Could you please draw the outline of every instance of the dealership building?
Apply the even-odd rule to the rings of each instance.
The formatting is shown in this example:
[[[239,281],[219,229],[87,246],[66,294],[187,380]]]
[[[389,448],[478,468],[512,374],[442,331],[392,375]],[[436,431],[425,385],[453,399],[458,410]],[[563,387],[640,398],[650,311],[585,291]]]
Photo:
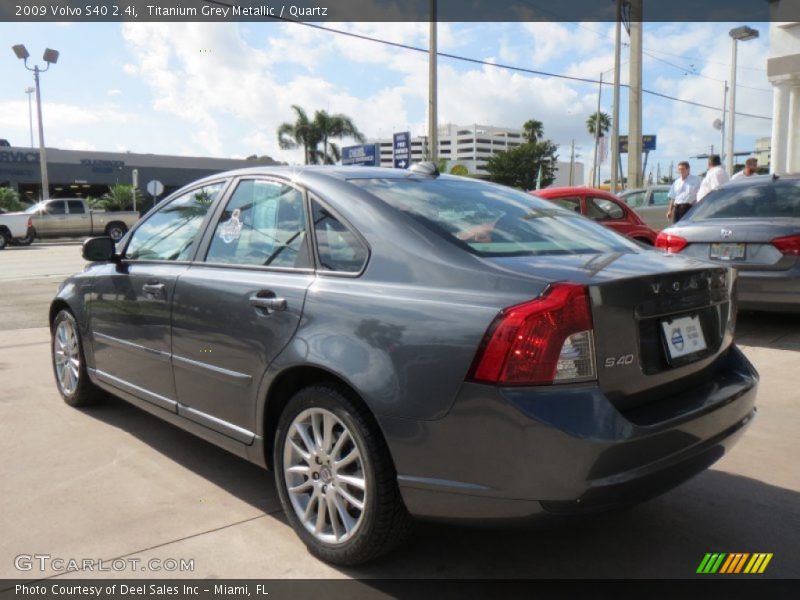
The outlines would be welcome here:
[[[243,160],[205,157],[194,157],[146,154],[66,150],[55,148],[46,148],[50,197],[102,196],[113,184],[132,184],[136,170],[139,188],[145,195],[148,182],[155,180],[163,185],[162,197],[194,180],[223,171],[254,166],[267,166],[279,164],[268,156]],[[41,186],[40,153],[38,148],[6,146],[0,146],[0,187],[9,187],[19,192],[22,199],[37,200],[40,196]]]

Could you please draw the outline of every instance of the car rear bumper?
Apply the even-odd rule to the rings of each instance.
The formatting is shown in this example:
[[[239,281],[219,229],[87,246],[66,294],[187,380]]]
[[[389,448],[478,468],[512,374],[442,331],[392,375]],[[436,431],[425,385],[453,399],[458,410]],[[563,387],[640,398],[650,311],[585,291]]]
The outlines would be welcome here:
[[[564,386],[545,388],[503,389],[477,384],[465,384],[448,416],[436,421],[380,419],[396,464],[401,492],[410,512],[416,516],[458,519],[519,518],[545,511],[563,513],[600,510],[639,501],[671,489],[714,463],[736,442],[754,416],[758,376],[754,368],[734,345],[710,369],[704,384],[631,411],[619,412],[596,386]]]
[[[737,278],[738,308],[748,310],[761,310],[779,312],[800,312],[800,267],[796,267],[786,271],[753,271],[739,270]]]

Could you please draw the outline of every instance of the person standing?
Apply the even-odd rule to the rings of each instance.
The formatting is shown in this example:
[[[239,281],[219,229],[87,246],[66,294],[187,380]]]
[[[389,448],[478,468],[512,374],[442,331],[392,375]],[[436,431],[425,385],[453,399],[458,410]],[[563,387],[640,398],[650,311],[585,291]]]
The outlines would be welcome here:
[[[731,177],[731,181],[733,181],[745,177],[750,177],[757,174],[758,163],[756,158],[748,158],[745,163],[744,169],[735,174]]]
[[[679,176],[673,183],[668,195],[670,202],[666,217],[676,224],[697,201],[697,196],[701,181],[699,177],[690,174],[690,166],[688,162],[683,161],[678,164],[678,170]]]
[[[708,170],[704,178],[701,183],[697,196],[697,202],[701,202],[706,195],[729,181],[729,176],[721,165],[721,160],[719,155],[711,154],[708,160]]]

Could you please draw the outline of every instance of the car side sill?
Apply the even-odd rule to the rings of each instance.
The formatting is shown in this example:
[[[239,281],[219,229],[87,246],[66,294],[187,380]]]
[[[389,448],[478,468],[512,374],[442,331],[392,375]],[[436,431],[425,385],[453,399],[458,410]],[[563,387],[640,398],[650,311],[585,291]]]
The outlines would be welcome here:
[[[198,437],[249,461],[254,462],[263,466],[263,459],[252,453],[249,446],[199,423],[150,402],[102,380],[98,377],[96,381],[98,386],[112,394],[149,413]]]
[[[88,369],[90,373],[94,375],[98,381],[113,387],[116,390],[122,390],[142,398],[146,401],[175,414],[177,411],[177,401],[165,397],[151,392],[145,389],[97,369]]]

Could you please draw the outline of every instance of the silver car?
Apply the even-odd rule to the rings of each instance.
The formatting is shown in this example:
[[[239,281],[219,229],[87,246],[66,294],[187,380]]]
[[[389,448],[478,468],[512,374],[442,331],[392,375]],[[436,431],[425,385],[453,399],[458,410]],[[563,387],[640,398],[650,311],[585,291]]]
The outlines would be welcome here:
[[[648,226],[658,231],[670,226],[671,222],[666,216],[669,204],[668,196],[671,185],[653,185],[646,188],[629,189],[619,194],[620,198],[642,218]]]
[[[739,307],[743,308],[784,312],[800,312],[800,176],[785,178],[754,178],[731,182],[713,192],[691,210],[678,224],[661,232],[656,242],[656,246],[681,255],[710,260],[722,264],[733,266],[739,271],[738,284]]]

